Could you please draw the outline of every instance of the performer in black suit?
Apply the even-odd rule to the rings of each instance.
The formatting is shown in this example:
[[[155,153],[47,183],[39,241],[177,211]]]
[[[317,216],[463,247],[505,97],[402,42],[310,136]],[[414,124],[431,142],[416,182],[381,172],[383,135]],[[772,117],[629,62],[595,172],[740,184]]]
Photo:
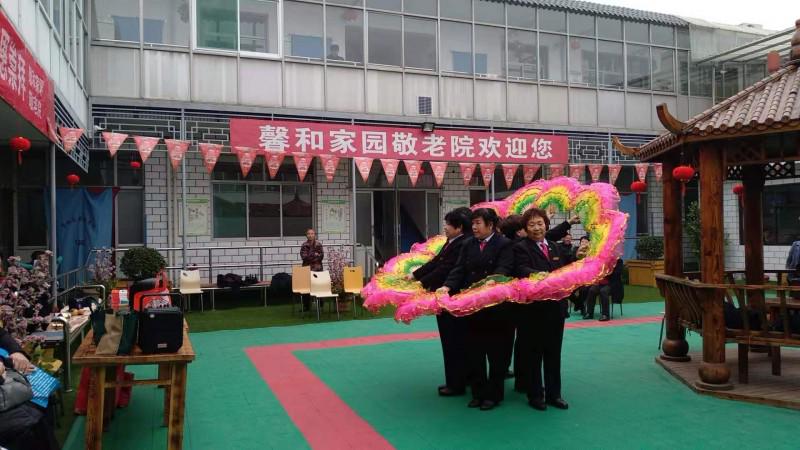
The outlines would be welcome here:
[[[531,374],[517,374],[518,378],[524,376],[529,380],[527,388],[529,403],[535,409],[544,410],[548,404],[561,409],[567,409],[568,405],[561,397],[560,362],[565,317],[564,300],[558,301],[544,300],[521,306],[520,321],[518,325],[519,338],[523,343],[520,357],[527,356],[530,362],[524,366]],[[549,272],[563,266],[563,259],[558,245],[546,235],[549,225],[549,220],[545,211],[532,207],[523,216],[526,227],[528,238],[513,246],[515,275],[519,277],[525,277],[535,272]],[[544,369],[544,386],[542,386],[542,365]]]
[[[446,214],[444,220],[444,230],[447,242],[437,255],[428,262],[414,271],[410,278],[420,281],[424,288],[431,291],[435,291],[441,287],[458,259],[462,245],[468,239],[463,233],[470,228],[470,210],[466,208],[466,212],[460,208]],[[443,353],[446,384],[438,387],[439,395],[444,396],[464,395],[466,387],[466,326],[465,319],[456,317],[443,310],[437,317],[437,322]]]
[[[473,408],[478,406],[482,410],[490,410],[503,400],[505,375],[510,361],[514,334],[512,318],[508,308],[510,304],[504,303],[484,309],[466,317],[467,327],[467,355],[468,375],[473,397],[468,406]],[[499,219],[493,209],[479,208],[471,215],[473,237],[464,242],[459,258],[439,292],[444,293],[455,293],[493,274],[509,275],[512,269],[513,257],[511,241],[501,234],[494,231]],[[489,361],[489,373],[487,377],[486,359]]]

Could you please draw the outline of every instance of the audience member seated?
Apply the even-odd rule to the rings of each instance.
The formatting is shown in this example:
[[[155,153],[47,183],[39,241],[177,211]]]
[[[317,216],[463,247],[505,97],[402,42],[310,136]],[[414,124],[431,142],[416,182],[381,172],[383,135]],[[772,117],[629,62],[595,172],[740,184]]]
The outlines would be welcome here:
[[[600,297],[601,309],[601,314],[599,321],[609,321],[609,308],[610,306],[609,299],[613,290],[618,291],[622,284],[621,277],[623,266],[622,259],[618,259],[616,264],[612,272],[597,284],[589,287],[586,292],[586,311],[583,317],[585,319],[593,319],[595,304],[598,296]]]

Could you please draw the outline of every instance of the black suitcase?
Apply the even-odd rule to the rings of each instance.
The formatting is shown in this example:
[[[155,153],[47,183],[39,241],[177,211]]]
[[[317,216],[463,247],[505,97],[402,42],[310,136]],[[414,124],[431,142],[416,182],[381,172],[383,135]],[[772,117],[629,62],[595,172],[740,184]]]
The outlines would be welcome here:
[[[166,308],[149,308],[140,313],[139,324],[138,344],[144,354],[167,353],[175,353],[183,346],[183,314],[179,307],[168,307]]]

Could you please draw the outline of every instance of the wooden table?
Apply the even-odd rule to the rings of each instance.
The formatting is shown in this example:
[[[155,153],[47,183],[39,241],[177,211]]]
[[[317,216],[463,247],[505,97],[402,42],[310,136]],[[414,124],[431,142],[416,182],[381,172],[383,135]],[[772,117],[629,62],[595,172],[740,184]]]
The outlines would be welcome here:
[[[92,331],[87,334],[73,357],[73,362],[78,365],[88,366],[91,370],[91,378],[88,399],[85,432],[85,449],[90,450],[100,450],[102,446],[102,435],[105,424],[107,427],[115,407],[115,387],[143,385],[164,386],[164,424],[168,426],[168,450],[182,450],[185,408],[187,365],[194,360],[196,356],[188,336],[188,328],[184,326],[183,347],[176,353],[147,355],[142,353],[137,345],[130,356],[117,356],[95,355],[95,348]],[[158,365],[158,379],[153,379],[116,382],[116,370],[117,365]]]

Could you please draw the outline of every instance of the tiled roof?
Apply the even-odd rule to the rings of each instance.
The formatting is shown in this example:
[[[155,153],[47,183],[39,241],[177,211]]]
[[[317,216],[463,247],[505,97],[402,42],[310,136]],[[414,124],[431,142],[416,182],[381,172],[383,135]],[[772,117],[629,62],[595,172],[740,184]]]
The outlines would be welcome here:
[[[495,1],[513,4],[545,7],[570,11],[580,13],[599,15],[625,19],[679,26],[688,26],[688,22],[679,17],[671,15],[623,7],[607,5],[585,1],[571,0],[493,0]]]

